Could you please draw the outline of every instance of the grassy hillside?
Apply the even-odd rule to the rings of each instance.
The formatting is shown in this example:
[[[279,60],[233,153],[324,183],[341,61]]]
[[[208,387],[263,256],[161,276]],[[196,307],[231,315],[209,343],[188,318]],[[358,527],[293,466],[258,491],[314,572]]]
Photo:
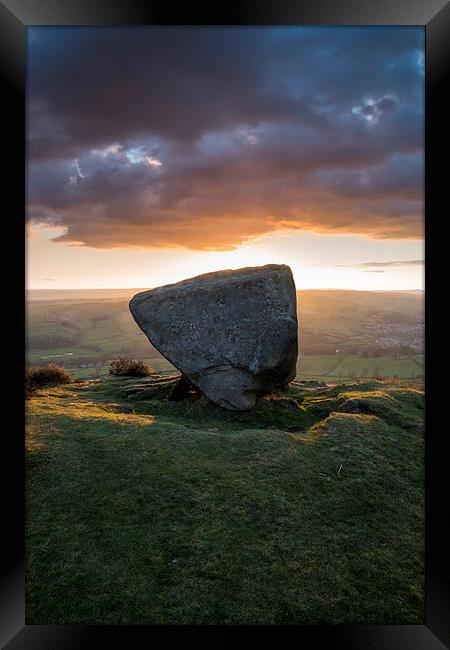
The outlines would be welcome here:
[[[288,393],[261,400],[256,410],[246,413],[229,412],[197,399],[171,403],[166,399],[170,378],[158,375],[142,380],[104,378],[77,382],[61,388],[41,389],[27,403],[27,624],[157,624],[408,623],[424,623],[423,514],[423,393],[416,387],[377,381],[313,388],[294,381]],[[152,394],[150,399],[138,400],[142,387]]]

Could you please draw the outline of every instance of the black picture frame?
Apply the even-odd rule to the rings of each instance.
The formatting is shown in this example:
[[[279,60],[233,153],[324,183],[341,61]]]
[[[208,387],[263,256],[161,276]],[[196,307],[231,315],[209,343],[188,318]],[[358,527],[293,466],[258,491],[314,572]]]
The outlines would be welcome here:
[[[215,6],[189,3],[178,6],[157,0],[0,0],[0,69],[3,92],[4,129],[11,142],[6,146],[7,182],[3,184],[3,204],[10,205],[5,217],[10,229],[3,241],[15,254],[4,275],[7,293],[6,304],[15,316],[12,322],[19,340],[25,321],[23,293],[25,264],[23,230],[25,207],[25,85],[26,27],[36,25],[387,25],[419,25],[425,27],[426,43],[425,171],[426,337],[426,541],[426,617],[424,625],[295,626],[295,639],[308,648],[323,643],[325,647],[344,650],[379,649],[437,650],[450,646],[450,605],[446,571],[450,545],[445,509],[449,475],[445,445],[448,433],[439,421],[439,408],[445,408],[447,388],[431,370],[431,360],[440,354],[439,341],[449,337],[440,337],[441,320],[432,309],[441,299],[439,284],[443,285],[445,259],[434,252],[443,231],[445,212],[440,210],[448,185],[446,166],[437,164],[447,149],[449,105],[444,77],[450,57],[450,3],[440,0],[313,0],[309,3],[298,0],[255,0],[224,2]],[[196,626],[74,626],[25,626],[24,579],[24,502],[23,377],[24,363],[11,348],[8,364],[9,394],[13,385],[17,403],[12,421],[4,429],[2,440],[3,451],[4,501],[3,567],[1,585],[1,645],[9,650],[33,648],[64,649],[97,647],[103,645],[137,648],[152,642],[157,631],[169,640],[175,632],[182,632],[184,643],[189,642],[189,636],[199,631]],[[219,632],[224,641],[229,639],[235,628],[221,626]],[[211,639],[218,633],[214,626],[201,629]],[[280,634],[280,629],[263,626],[263,634]],[[260,631],[255,626],[251,631],[252,636]]]

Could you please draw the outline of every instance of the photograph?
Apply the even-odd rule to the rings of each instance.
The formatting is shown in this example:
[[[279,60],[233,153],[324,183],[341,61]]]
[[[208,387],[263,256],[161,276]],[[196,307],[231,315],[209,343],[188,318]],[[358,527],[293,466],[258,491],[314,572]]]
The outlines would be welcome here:
[[[421,25],[70,25],[26,27],[26,115],[25,622],[27,626],[76,625],[425,625],[425,27]]]

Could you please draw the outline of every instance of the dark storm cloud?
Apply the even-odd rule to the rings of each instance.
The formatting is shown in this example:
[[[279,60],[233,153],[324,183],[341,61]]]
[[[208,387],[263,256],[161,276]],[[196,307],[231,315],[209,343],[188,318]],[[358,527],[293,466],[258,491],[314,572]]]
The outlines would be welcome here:
[[[374,237],[420,237],[422,233],[422,130],[423,110],[422,30],[413,28],[119,28],[37,28],[30,31],[28,80],[29,160],[28,217],[35,222],[44,221],[65,226],[68,232],[59,239],[100,247],[185,245],[196,248],[229,248],[249,237],[282,228],[304,228],[322,232],[359,232]]]

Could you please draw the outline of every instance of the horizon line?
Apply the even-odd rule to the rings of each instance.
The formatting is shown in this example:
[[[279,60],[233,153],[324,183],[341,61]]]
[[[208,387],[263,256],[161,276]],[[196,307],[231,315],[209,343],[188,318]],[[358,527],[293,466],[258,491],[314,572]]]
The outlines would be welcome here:
[[[159,285],[154,287],[92,287],[51,288],[25,288],[26,291],[96,291],[116,291],[139,290],[150,290],[158,288],[166,285]],[[337,287],[310,287],[306,288],[296,288],[297,291],[344,291],[367,292],[409,292],[416,291],[424,292],[424,288],[400,289],[357,289]]]

